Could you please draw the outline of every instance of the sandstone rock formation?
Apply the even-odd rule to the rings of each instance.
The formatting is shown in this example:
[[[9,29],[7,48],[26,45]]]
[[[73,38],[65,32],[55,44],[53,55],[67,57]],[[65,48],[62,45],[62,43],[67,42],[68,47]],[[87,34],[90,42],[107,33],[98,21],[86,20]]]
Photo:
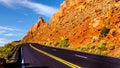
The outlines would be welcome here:
[[[27,34],[23,39],[24,42],[33,42],[40,43],[53,42],[49,45],[54,46],[53,43],[54,42],[61,42],[61,38],[65,38],[68,39],[69,47],[67,48],[71,49],[75,49],[78,50],[92,53],[105,55],[114,56],[120,57],[120,1],[118,0],[66,0],[61,4],[60,8],[51,18],[50,24],[47,24],[41,17],[36,24],[31,27]]]

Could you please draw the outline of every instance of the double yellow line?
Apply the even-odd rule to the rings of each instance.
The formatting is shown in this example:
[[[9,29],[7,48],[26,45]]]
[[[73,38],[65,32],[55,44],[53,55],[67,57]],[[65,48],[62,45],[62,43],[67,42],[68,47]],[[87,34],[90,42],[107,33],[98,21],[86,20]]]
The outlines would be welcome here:
[[[58,57],[48,53],[39,49],[35,47],[31,44],[30,43],[30,47],[37,51],[50,57],[66,65],[72,68],[81,68],[81,67],[77,65],[67,61],[62,59]]]

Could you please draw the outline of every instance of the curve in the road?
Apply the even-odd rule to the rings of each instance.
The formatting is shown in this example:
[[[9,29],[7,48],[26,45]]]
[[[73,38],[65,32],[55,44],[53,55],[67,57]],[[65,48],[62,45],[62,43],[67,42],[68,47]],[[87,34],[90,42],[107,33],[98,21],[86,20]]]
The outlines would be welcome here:
[[[67,61],[58,57],[48,53],[39,49],[35,47],[31,44],[30,43],[30,47],[37,51],[41,53],[54,59],[66,65],[67,65],[72,68],[81,68],[81,67],[77,65]]]
[[[103,56],[91,54],[80,52],[69,50],[57,48],[47,46],[39,45],[41,44],[31,43],[27,43],[29,44],[25,44],[21,47],[22,49],[21,48],[22,53],[21,54],[23,57],[25,65],[25,68],[28,67],[35,68],[33,67],[42,68],[40,67],[49,68],[120,68],[120,59],[106,56]]]

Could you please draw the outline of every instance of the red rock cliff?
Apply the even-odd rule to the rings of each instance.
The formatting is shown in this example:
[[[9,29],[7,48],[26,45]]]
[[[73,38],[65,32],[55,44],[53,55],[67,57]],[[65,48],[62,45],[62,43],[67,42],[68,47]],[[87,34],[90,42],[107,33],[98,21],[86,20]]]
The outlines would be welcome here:
[[[31,42],[50,43],[49,45],[53,45],[54,47],[54,42],[61,42],[61,38],[65,38],[68,39],[69,48],[92,53],[106,55],[115,56],[119,57],[120,56],[120,1],[118,0],[66,0],[61,4],[60,8],[51,18],[50,24],[47,24],[41,17],[36,24],[33,26],[31,28],[28,32],[26,37],[23,38],[23,41],[27,42]],[[119,53],[119,56],[118,55]]]

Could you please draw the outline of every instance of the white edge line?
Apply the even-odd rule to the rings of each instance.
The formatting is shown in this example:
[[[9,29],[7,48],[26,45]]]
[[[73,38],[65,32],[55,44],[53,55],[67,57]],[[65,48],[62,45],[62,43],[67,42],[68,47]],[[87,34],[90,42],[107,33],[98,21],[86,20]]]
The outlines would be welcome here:
[[[76,54],[74,55],[77,57],[83,58],[87,59],[88,57]]]
[[[25,68],[24,61],[23,55],[22,46],[21,49],[21,57],[22,61],[21,64],[22,68]]]

